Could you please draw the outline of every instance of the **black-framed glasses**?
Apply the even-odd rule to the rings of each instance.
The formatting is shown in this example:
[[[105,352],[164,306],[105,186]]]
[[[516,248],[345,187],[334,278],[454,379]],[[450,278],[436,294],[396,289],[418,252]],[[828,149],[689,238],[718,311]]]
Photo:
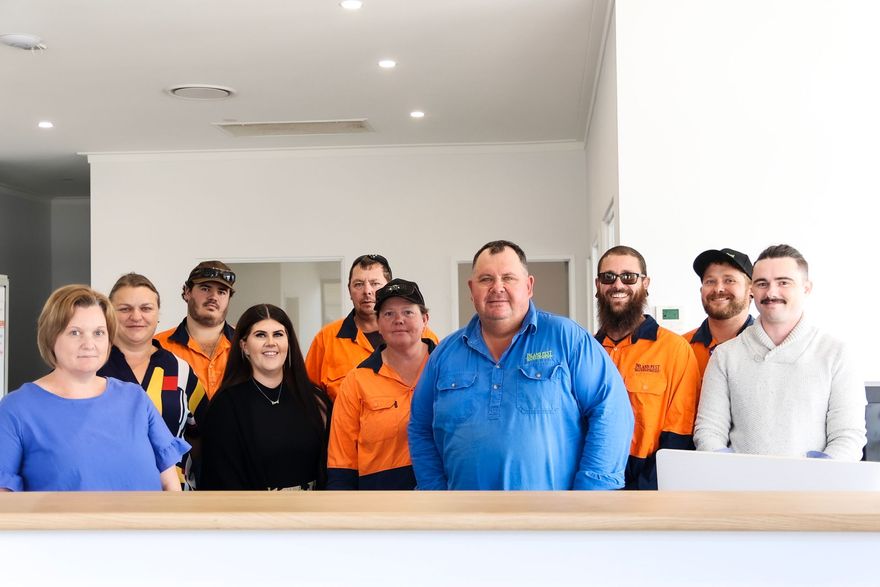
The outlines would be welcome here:
[[[193,270],[190,275],[190,280],[201,278],[206,279],[220,279],[231,285],[235,283],[236,277],[234,272],[211,267],[202,267]]]
[[[621,283],[627,285],[633,285],[637,282],[639,278],[647,277],[647,275],[633,272],[624,272],[619,274],[609,271],[598,273],[598,278],[599,282],[605,285],[613,285],[619,277]]]

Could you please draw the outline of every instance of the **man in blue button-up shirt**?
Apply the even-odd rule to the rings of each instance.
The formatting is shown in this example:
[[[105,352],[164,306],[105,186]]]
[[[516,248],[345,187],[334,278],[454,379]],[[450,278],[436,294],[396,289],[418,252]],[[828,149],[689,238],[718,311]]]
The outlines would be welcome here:
[[[531,300],[535,278],[528,274],[525,255],[520,247],[510,241],[492,241],[476,253],[469,285],[476,314],[467,326],[444,339],[431,356],[413,395],[409,442],[418,489],[514,489],[533,490],[614,489],[622,487],[633,428],[633,415],[620,374],[594,338],[572,320],[537,310]]]

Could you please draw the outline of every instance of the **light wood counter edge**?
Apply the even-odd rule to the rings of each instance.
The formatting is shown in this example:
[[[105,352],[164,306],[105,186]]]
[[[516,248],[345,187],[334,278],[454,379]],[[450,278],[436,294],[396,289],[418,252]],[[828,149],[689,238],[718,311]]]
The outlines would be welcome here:
[[[880,532],[880,494],[869,492],[730,492],[282,492],[176,493],[34,493],[0,494],[0,530],[348,530],[567,531],[745,531]]]

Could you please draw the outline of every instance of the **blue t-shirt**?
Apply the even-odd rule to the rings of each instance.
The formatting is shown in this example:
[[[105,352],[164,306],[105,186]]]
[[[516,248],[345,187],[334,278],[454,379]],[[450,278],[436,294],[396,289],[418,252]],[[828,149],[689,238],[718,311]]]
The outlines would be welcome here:
[[[33,383],[27,383],[0,401],[0,486],[15,491],[58,491],[71,490],[94,491],[161,490],[160,473],[177,463],[190,447],[186,442],[172,436],[159,414],[140,386],[108,377],[105,391],[101,395],[86,399],[66,399],[51,393]]]
[[[613,489],[622,487],[634,424],[632,409],[621,376],[604,350],[589,333],[569,319],[538,311],[532,303],[520,329],[497,362],[486,347],[477,315],[466,327],[444,339],[432,354],[414,392],[409,429],[409,443],[418,489],[513,489],[534,490]]]

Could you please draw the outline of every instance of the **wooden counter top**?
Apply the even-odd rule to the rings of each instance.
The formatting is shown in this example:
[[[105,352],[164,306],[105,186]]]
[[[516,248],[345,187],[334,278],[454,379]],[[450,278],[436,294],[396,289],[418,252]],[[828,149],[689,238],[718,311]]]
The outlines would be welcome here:
[[[457,530],[622,531],[880,531],[880,494],[864,492],[741,492],[359,492],[198,492],[188,493],[22,493],[0,494],[0,530],[97,530],[102,529],[163,530]]]

